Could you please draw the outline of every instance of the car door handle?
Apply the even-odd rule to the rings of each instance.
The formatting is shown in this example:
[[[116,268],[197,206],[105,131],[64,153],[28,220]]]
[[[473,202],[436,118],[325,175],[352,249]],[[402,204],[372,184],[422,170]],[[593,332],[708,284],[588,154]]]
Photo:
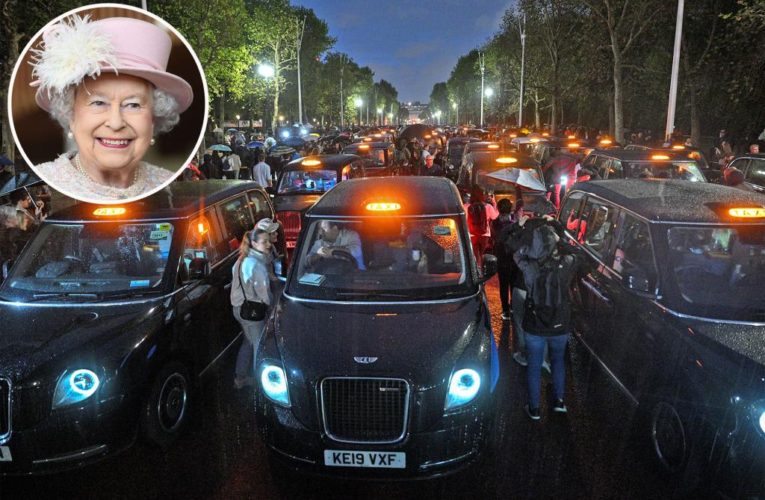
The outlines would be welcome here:
[[[581,281],[584,286],[585,286],[595,295],[601,300],[607,304],[611,303],[610,299],[594,284],[587,278],[582,278]]]

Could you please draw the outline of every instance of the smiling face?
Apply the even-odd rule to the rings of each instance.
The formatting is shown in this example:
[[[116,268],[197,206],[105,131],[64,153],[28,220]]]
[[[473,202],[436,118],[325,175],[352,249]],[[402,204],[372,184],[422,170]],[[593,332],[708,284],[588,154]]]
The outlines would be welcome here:
[[[70,125],[83,165],[106,172],[125,170],[132,171],[138,164],[148,149],[153,133],[152,86],[143,79],[125,75],[103,74],[95,80],[87,80],[78,86],[75,92],[74,112]]]

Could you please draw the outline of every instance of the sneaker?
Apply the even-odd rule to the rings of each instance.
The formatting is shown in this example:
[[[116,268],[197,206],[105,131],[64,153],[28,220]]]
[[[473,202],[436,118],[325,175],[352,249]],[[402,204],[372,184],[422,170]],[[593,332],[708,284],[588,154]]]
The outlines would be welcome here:
[[[515,352],[512,357],[518,364],[524,367],[525,367],[529,364],[528,363],[523,353],[519,352]]]
[[[543,361],[542,368],[542,370],[546,371],[548,375],[551,375],[551,368],[550,364],[546,361]]]
[[[525,405],[524,408],[526,413],[530,419],[534,421],[538,421],[541,419],[540,412],[539,408],[530,408],[529,405]]]
[[[512,317],[511,313],[503,311],[501,317],[503,321],[509,321],[513,318]]]
[[[553,407],[553,411],[557,413],[567,413],[567,408],[564,403],[565,402],[561,399],[557,399],[559,400],[556,400]]]

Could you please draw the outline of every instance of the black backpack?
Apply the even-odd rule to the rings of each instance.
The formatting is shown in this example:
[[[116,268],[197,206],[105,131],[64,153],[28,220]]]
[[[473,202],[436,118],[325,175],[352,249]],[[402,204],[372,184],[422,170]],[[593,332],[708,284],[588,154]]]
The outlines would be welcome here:
[[[568,330],[570,317],[570,311],[568,303],[568,283],[563,272],[568,257],[559,258],[549,258],[538,266],[538,273],[532,285],[532,289],[527,292],[527,296],[524,306],[523,329],[533,334],[547,335],[562,334]]]
[[[468,219],[469,233],[474,236],[482,236],[487,233],[488,226],[488,222],[486,214],[486,207],[484,203],[478,202],[474,202],[469,205],[468,210]]]

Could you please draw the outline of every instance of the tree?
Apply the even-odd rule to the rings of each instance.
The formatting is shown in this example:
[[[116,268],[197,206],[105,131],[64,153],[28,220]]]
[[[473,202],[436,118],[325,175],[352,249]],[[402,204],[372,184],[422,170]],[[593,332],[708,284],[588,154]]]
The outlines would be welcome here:
[[[440,110],[443,114],[447,113],[450,108],[450,102],[448,88],[446,82],[441,82],[434,85],[430,95],[429,107],[432,113]]]
[[[478,59],[479,55],[478,50],[472,50],[466,55],[459,58],[448,79],[447,84],[450,94],[454,96],[454,100],[458,105],[461,118],[463,122],[476,121],[478,118],[476,111],[479,107],[480,93],[480,74],[478,68]]]

